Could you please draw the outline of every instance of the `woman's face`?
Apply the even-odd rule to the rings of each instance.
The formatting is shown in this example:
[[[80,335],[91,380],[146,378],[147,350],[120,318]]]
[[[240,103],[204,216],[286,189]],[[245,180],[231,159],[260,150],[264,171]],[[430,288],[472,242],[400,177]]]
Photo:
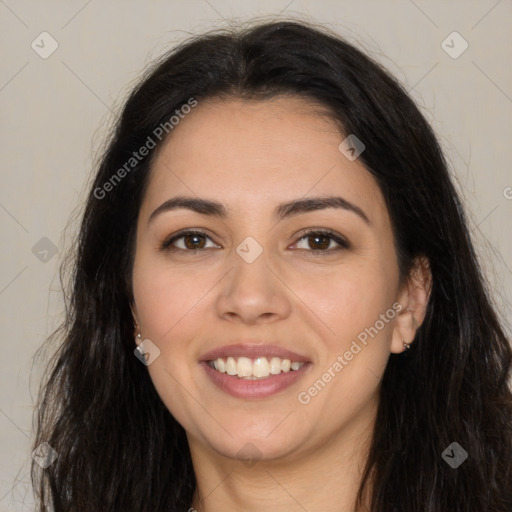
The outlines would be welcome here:
[[[281,97],[271,101],[219,100],[202,102],[176,126],[156,159],[138,219],[133,281],[135,320],[149,351],[159,349],[159,355],[148,367],[151,379],[167,408],[186,430],[191,448],[235,458],[294,459],[341,439],[353,438],[374,422],[380,380],[391,352],[401,352],[400,334],[396,331],[400,296],[398,267],[388,212],[376,181],[351,152],[344,153],[338,148],[344,139],[332,122],[300,98]],[[197,201],[189,207],[171,205],[176,197]],[[320,198],[329,199],[324,203],[312,204]]]

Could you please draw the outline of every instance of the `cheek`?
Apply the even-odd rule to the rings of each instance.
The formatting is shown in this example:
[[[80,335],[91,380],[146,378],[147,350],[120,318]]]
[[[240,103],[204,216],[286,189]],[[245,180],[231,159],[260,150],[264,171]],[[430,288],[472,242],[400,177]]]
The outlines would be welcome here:
[[[188,429],[194,431],[195,427],[189,418],[195,418],[201,411],[196,410],[197,405],[190,397],[190,393],[196,396],[191,371],[188,348],[199,323],[197,314],[201,312],[199,301],[209,288],[199,280],[181,275],[175,269],[171,270],[164,264],[160,264],[153,258],[149,263],[141,254],[135,262],[133,274],[133,290],[143,337],[151,340],[160,349],[160,354],[147,368],[156,391],[168,409],[177,421]]]
[[[139,260],[135,262],[133,276],[133,289],[139,320],[144,336],[158,340],[164,341],[171,336],[181,319],[193,312],[200,304],[201,297],[205,295],[212,286],[213,280],[211,274],[196,278],[191,278],[190,271],[181,272],[169,266],[154,259],[148,260],[141,256]]]
[[[319,416],[332,418],[332,424],[327,429],[336,429],[369,409],[376,399],[380,380],[384,372],[390,353],[391,335],[396,314],[392,307],[394,300],[394,288],[381,272],[373,272],[366,267],[365,272],[350,272],[345,275],[339,274],[329,282],[328,293],[320,293],[319,289],[310,289],[310,301],[316,305],[319,316],[332,332],[322,337],[323,349],[320,354],[320,359],[312,375],[305,381],[298,399],[301,404],[306,404],[303,410],[310,422]]]
[[[339,349],[354,339],[367,328],[373,326],[392,305],[396,295],[396,275],[391,267],[386,273],[378,261],[370,264],[348,265],[326,275],[305,279],[297,290],[297,295],[302,298],[304,302],[317,316],[325,327],[326,336],[325,341],[329,341],[331,350]],[[384,327],[379,323],[380,330],[386,333],[391,329],[391,322],[386,322]]]
[[[391,337],[396,314],[392,306],[395,300],[397,270],[385,261],[374,260],[360,261],[357,266],[349,266],[331,275],[329,280],[319,283],[314,287],[309,284],[309,300],[317,309],[318,315],[329,328],[322,340],[324,347],[315,372],[305,385],[303,399],[310,399],[312,407],[307,410],[307,414],[331,414],[338,418],[340,409],[344,411],[342,420],[353,416],[366,404],[370,404],[377,392],[380,381],[390,355]]]

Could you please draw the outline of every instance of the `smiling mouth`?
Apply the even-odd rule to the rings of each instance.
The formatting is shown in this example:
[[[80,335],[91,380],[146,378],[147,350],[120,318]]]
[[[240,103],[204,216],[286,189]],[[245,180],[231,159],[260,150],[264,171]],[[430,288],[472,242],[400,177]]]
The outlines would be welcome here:
[[[299,370],[305,363],[277,357],[273,357],[269,359],[265,357],[257,357],[253,359],[245,357],[229,357],[225,358],[219,358],[206,362],[210,367],[220,373],[224,373],[231,376],[247,380],[262,380],[283,373],[293,372]]]

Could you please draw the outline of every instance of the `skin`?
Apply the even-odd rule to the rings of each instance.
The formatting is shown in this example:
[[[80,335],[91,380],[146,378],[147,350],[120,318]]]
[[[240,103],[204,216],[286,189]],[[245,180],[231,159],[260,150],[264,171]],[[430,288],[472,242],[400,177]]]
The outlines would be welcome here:
[[[375,422],[380,381],[390,354],[404,351],[402,340],[411,342],[424,317],[430,286],[428,267],[418,262],[410,279],[401,287],[389,215],[377,182],[358,160],[350,161],[337,148],[345,137],[314,104],[292,96],[263,101],[232,99],[203,101],[180,122],[157,155],[138,219],[133,278],[135,331],[158,346],[161,354],[147,369],[162,401],[186,431],[198,482],[192,506],[200,512],[219,511],[352,511]],[[214,386],[199,363],[200,356],[210,349],[249,338],[263,344],[277,344],[307,356],[312,365],[299,381],[277,394],[263,399],[239,399],[225,393]],[[376,334],[330,382],[305,405],[296,398],[325,373],[364,329],[370,327],[397,301],[403,308]],[[370,226],[352,211],[335,208],[322,209],[279,220],[271,216],[275,207],[282,202],[337,194],[357,205],[368,216]],[[165,201],[179,195],[217,200],[225,205],[230,215],[223,220],[186,209],[167,211],[147,223],[152,212]],[[351,248],[335,251],[339,245],[329,237],[318,241],[301,233],[307,228],[330,229],[348,240]],[[264,250],[254,262],[246,263],[235,250],[247,236],[253,237]],[[207,237],[175,240],[175,251],[161,249],[161,243],[183,228],[206,230]],[[254,462],[248,463],[239,452],[254,450]]]

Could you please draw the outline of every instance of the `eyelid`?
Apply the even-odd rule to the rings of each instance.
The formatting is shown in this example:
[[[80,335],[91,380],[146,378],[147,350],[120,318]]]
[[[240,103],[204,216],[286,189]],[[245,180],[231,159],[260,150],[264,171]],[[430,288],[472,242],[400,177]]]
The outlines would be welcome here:
[[[313,250],[299,249],[314,254],[329,254],[338,250],[344,249],[348,249],[352,246],[346,238],[334,231],[328,228],[322,228],[308,227],[310,228],[305,228],[294,235],[296,241],[291,245],[295,245],[308,236],[316,235],[327,236],[337,243],[339,247],[333,249],[321,250]],[[187,235],[201,235],[211,240],[213,243],[217,245],[207,231],[201,228],[184,228],[166,238],[161,245],[162,250],[173,250],[194,253],[204,251],[205,249],[190,250],[172,247],[172,244],[177,240]]]
[[[327,254],[334,252],[341,249],[347,249],[351,248],[350,242],[342,235],[331,229],[327,228],[317,227],[310,227],[302,230],[298,232],[295,236],[300,238],[294,243],[294,245],[304,238],[317,234],[328,237],[335,241],[338,245],[340,246],[334,249],[324,250],[309,250],[306,252],[310,252],[314,254],[322,253]]]
[[[162,243],[160,247],[164,250],[174,249],[179,250],[181,249],[177,248],[173,248],[171,244],[177,240],[187,235],[191,235],[198,234],[202,235],[209,239],[213,242],[212,238],[207,231],[201,228],[185,228],[180,230],[166,238]],[[187,252],[193,252],[195,251],[189,250],[181,250]],[[203,249],[199,249],[200,252]]]

